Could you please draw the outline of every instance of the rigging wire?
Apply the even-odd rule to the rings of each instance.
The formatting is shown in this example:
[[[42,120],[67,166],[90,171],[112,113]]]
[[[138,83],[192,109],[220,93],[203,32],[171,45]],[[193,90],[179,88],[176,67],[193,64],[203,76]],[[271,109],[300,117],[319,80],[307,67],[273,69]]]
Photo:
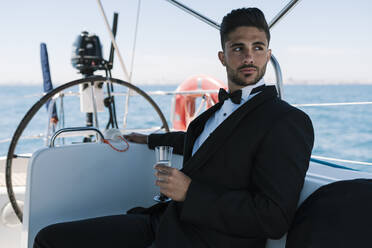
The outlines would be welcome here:
[[[138,29],[139,23],[139,19],[141,8],[141,0],[138,0],[137,14],[136,19],[135,29],[133,45],[132,50],[132,55],[130,67],[129,81],[133,80],[132,79],[134,64],[136,48],[137,40]]]
[[[106,125],[106,129],[108,129],[111,124],[112,129],[113,128],[115,128],[114,123],[113,117],[113,113],[112,104],[113,98],[111,95],[111,93],[110,82],[108,81],[109,77],[109,69],[107,69],[105,70],[107,82],[106,83],[107,92],[107,96],[104,100],[104,105],[108,108],[109,114],[109,119],[107,124]]]
[[[117,118],[116,111],[116,104],[114,99],[114,95],[112,95],[112,103],[113,119],[114,123],[116,128],[118,128]],[[110,81],[111,92],[114,93],[114,86],[112,82]],[[109,78],[112,78],[111,70],[108,71],[109,75]]]
[[[134,63],[136,47],[137,42],[137,38],[139,22],[139,18],[141,10],[141,0],[138,0],[137,11],[136,21],[135,28],[134,38],[132,50],[131,67],[130,66],[129,82],[133,81],[132,80],[133,73],[134,67]],[[126,96],[124,109],[123,122],[123,128],[125,128],[127,123],[127,119],[129,106],[129,101],[131,93],[132,90],[128,88],[127,92],[127,96]]]
[[[127,80],[129,79],[129,75],[125,65],[119,49],[116,42],[115,38],[108,22],[107,18],[100,0],[97,0],[97,2],[98,6],[103,18],[107,29],[112,43],[114,47],[120,62],[122,69]]]

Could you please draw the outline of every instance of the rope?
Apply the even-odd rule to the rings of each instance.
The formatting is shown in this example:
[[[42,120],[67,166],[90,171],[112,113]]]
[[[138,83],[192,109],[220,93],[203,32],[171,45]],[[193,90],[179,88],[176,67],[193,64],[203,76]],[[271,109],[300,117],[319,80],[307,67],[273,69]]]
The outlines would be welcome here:
[[[319,156],[315,156],[313,155],[310,157],[318,159],[322,159],[332,161],[341,162],[357,164],[364,165],[368,165],[372,166],[372,163],[366,162],[354,161],[350,160],[346,160],[334,158],[325,157]]]
[[[107,30],[108,30],[111,41],[114,47],[118,57],[123,71],[127,79],[129,79],[129,75],[122,58],[120,52],[120,51],[115,40],[115,38],[112,32],[109,24],[107,18],[100,0],[97,0],[97,3],[106,25]]]
[[[105,139],[103,139],[103,143],[107,144],[114,150],[118,152],[124,152],[128,150],[129,148],[129,144],[126,139],[125,139],[121,136],[117,136],[126,143],[127,147],[121,150],[115,147],[111,144],[109,140]]]

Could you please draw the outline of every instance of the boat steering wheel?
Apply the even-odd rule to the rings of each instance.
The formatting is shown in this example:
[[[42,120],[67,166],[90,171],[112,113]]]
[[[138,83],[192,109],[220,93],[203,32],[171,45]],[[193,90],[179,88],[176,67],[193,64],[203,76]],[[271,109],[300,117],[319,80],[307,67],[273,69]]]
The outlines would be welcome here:
[[[108,81],[114,83],[124,86],[134,91],[143,97],[150,103],[157,113],[160,118],[162,122],[162,128],[167,132],[169,132],[169,127],[167,122],[162,112],[158,106],[150,96],[146,93],[137,87],[132,84],[119,79],[102,77],[103,76],[94,76],[86,78],[77,80],[69,82],[58,87],[53,90],[45,95],[31,107],[22,120],[15,131],[10,144],[7,155],[6,164],[6,184],[8,196],[13,209],[21,223],[23,219],[23,213],[17,202],[13,189],[12,180],[12,163],[14,156],[15,158],[14,152],[19,139],[27,126],[31,120],[40,109],[47,101],[60,92],[70,87],[75,86],[81,84],[89,83],[93,84],[96,82],[104,82]]]

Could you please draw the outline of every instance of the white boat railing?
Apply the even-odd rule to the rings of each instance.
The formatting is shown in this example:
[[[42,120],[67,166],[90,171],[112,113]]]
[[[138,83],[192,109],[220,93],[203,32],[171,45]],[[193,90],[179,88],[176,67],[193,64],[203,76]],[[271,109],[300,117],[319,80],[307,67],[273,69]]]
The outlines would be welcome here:
[[[159,90],[157,91],[147,91],[145,92],[149,95],[185,95],[218,93],[219,90],[203,90],[181,91],[163,91]],[[292,105],[296,107],[303,107],[324,106],[330,106],[353,105],[367,105],[372,104],[372,102],[370,101],[364,101],[360,102],[345,102],[315,103],[293,104]],[[58,98],[64,96],[80,96],[79,92],[68,91],[66,92],[62,92],[57,94],[54,98]],[[45,93],[41,93],[39,94],[33,94],[22,96],[26,98],[33,97],[41,97],[45,95]],[[129,94],[125,92],[124,92],[112,92],[111,95],[116,96],[125,96]],[[139,96],[139,94],[135,92],[131,92],[130,95],[133,96]],[[104,94],[106,95],[106,91]]]
[[[293,104],[293,106],[300,107],[319,107],[336,106],[355,105],[368,105],[372,104],[372,102],[337,102],[339,103],[335,102],[337,103],[320,103],[302,104]]]
[[[365,165],[372,166],[372,163],[367,162],[355,161],[351,160],[347,160],[335,158],[326,157],[322,156],[317,156],[313,155],[310,157],[317,159],[325,160],[330,161],[345,163],[354,164]]]

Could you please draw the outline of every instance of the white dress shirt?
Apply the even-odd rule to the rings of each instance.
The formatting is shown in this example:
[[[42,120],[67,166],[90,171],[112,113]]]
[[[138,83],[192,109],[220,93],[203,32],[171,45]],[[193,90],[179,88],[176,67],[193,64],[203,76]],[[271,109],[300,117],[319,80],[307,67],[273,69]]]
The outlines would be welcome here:
[[[264,79],[260,79],[256,84],[247,86],[242,89],[242,98],[240,104],[234,104],[230,98],[224,101],[222,107],[213,114],[208,120],[205,124],[204,128],[202,132],[196,140],[193,147],[192,155],[196,154],[195,153],[201,146],[213,131],[227,118],[236,110],[246,102],[248,101],[260,92],[250,95],[251,91],[255,88],[265,84]]]

